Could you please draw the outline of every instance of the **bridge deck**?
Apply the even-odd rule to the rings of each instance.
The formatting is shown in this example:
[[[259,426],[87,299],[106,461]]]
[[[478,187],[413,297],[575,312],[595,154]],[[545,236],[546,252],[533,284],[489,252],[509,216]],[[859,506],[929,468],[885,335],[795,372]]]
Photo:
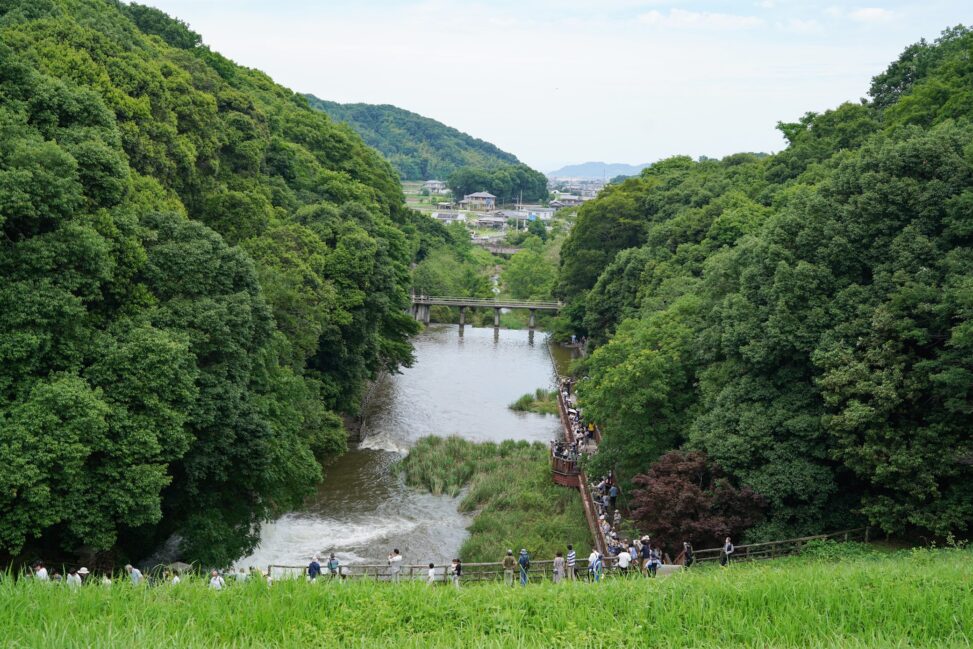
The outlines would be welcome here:
[[[485,307],[518,309],[522,308],[540,310],[559,311],[564,305],[558,302],[503,299],[437,296],[412,296],[413,305],[434,305],[464,307]]]

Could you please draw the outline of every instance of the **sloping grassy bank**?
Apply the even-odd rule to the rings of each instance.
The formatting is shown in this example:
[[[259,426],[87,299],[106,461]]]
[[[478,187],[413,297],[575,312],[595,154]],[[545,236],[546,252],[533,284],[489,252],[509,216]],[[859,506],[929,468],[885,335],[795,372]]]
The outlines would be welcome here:
[[[553,559],[557,550],[565,551],[567,543],[573,544],[579,556],[586,556],[591,546],[591,537],[578,492],[552,483],[549,465],[549,450],[544,444],[521,441],[506,441],[499,443],[476,443],[457,437],[427,437],[419,440],[402,463],[407,483],[437,493],[458,494],[463,487],[469,488],[459,507],[462,512],[477,512],[470,530],[470,536],[460,550],[461,559],[468,562],[500,561],[506,549],[528,548],[533,559]]]
[[[470,585],[458,591],[447,585],[304,582],[249,583],[218,592],[208,590],[202,581],[137,590],[125,584],[86,586],[75,592],[65,587],[25,582],[0,584],[0,647],[337,647],[692,647],[696,649],[736,647],[970,647],[973,632],[973,552],[948,550],[914,552],[836,562],[797,558],[756,565],[704,568],[670,577],[508,588],[494,584]]]

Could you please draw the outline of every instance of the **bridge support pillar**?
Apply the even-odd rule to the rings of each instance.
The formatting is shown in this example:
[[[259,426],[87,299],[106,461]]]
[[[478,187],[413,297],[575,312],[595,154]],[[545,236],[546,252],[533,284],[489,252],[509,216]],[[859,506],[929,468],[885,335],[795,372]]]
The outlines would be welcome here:
[[[501,311],[500,307],[494,307],[495,314],[494,319],[494,328],[499,328],[500,324],[500,311]]]
[[[431,307],[430,305],[423,305],[423,323],[427,325],[430,323]]]
[[[465,313],[467,307],[463,306],[459,306],[459,326],[462,327],[465,325]]]
[[[528,326],[531,331],[535,328],[535,309],[529,309],[529,321]]]

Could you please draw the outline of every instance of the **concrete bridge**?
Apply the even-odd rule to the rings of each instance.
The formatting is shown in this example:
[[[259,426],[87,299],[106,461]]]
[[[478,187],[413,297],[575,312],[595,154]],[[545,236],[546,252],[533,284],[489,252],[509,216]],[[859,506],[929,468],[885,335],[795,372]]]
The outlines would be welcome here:
[[[498,328],[500,324],[500,309],[526,309],[530,310],[529,325],[530,330],[535,327],[535,311],[543,311],[558,312],[564,305],[559,302],[552,302],[508,299],[412,295],[412,311],[415,318],[427,324],[430,322],[430,306],[441,306],[458,307],[460,314],[459,325],[465,325],[465,312],[467,308],[494,308],[494,327]]]
[[[508,257],[520,252],[522,248],[511,246],[506,246],[501,242],[485,239],[477,239],[470,242],[483,248],[495,255]]]

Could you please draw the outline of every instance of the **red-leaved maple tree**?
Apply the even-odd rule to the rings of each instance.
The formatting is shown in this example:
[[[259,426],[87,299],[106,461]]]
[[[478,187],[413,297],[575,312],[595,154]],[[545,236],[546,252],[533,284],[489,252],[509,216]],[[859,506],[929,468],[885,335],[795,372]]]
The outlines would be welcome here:
[[[630,515],[640,530],[652,536],[653,540],[669,551],[676,552],[681,551],[683,541],[690,541],[697,549],[721,546],[726,536],[738,538],[743,532],[763,518],[764,499],[748,487],[737,488],[731,484],[720,467],[709,461],[705,453],[697,451],[670,451],[654,463],[646,474],[638,474],[632,479],[635,486],[630,503]]]

